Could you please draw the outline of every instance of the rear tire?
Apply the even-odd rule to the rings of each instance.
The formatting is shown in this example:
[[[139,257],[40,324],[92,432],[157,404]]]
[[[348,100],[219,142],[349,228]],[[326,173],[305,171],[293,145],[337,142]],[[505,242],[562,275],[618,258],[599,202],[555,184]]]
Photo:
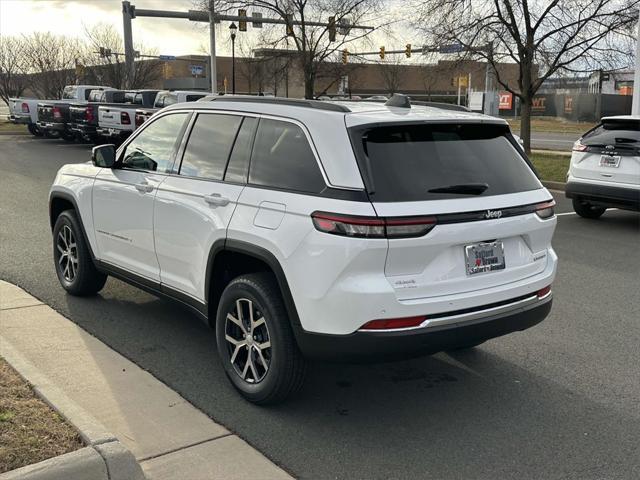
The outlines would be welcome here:
[[[57,276],[63,288],[72,295],[79,296],[93,295],[99,292],[104,286],[107,279],[107,275],[98,271],[94,264],[79,221],[76,214],[73,210],[66,210],[60,214],[56,220],[53,231],[53,254]]]
[[[43,133],[36,125],[32,124],[28,124],[27,127],[29,132],[34,136],[38,137],[42,137],[43,135]]]
[[[585,201],[575,197],[572,201],[574,210],[578,215],[584,218],[592,219],[596,219],[603,215],[607,208],[594,206]]]
[[[301,388],[306,370],[306,363],[296,343],[279,287],[273,275],[269,273],[254,273],[240,276],[231,281],[222,294],[218,308],[216,326],[216,337],[218,353],[226,373],[232,384],[245,399],[259,405],[275,404],[281,402]]]

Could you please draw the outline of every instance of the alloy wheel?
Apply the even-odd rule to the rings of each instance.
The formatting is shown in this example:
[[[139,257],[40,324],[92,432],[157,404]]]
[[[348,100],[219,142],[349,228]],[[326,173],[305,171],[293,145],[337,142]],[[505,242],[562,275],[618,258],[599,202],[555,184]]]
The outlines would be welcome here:
[[[241,298],[236,300],[234,308],[227,315],[225,321],[225,337],[230,362],[238,376],[248,383],[257,383],[264,379],[269,369],[272,354],[269,332],[264,315],[254,302],[246,298]]]
[[[76,277],[78,269],[78,255],[76,239],[72,230],[68,225],[64,225],[58,234],[56,246],[59,253],[58,266],[65,280],[72,283]]]

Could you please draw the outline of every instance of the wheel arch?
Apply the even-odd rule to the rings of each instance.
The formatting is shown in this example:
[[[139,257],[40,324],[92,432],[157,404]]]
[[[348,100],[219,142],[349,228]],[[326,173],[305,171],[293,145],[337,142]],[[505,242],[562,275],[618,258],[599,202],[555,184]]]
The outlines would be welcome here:
[[[291,323],[295,326],[301,325],[297,311],[286,276],[278,259],[268,250],[247,242],[231,239],[222,239],[215,242],[210,251],[207,266],[206,275],[205,292],[209,315],[209,323],[214,326],[218,304],[222,292],[231,280],[239,275],[264,271],[273,273],[278,284]]]
[[[50,227],[53,233],[53,231],[56,221],[60,214],[66,210],[73,210],[80,224],[84,238],[85,238],[92,260],[96,260],[91,242],[87,234],[83,220],[75,197],[69,193],[62,191],[51,191],[49,199],[49,207]]]

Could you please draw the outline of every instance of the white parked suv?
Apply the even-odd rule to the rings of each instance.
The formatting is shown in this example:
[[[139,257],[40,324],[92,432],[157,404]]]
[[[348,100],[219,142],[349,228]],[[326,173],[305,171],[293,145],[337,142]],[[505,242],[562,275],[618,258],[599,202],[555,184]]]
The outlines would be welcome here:
[[[107,144],[93,148],[92,163],[66,165],[58,172],[49,197],[55,266],[62,286],[73,295],[96,294],[110,274],[149,291],[182,302],[215,328],[218,352],[229,379],[245,398],[259,404],[279,402],[301,386],[307,358],[382,361],[475,346],[491,338],[526,329],[542,321],[550,311],[557,258],[550,244],[556,224],[552,196],[541,184],[503,119],[410,104],[400,95],[383,104],[368,102],[328,102],[256,97],[222,96],[169,106],[141,126],[119,149]]]
[[[566,196],[572,199],[575,212],[586,218],[598,218],[610,207],[640,211],[640,116],[625,115],[621,116],[604,117],[598,125],[586,133],[574,144],[570,167],[567,175]]]

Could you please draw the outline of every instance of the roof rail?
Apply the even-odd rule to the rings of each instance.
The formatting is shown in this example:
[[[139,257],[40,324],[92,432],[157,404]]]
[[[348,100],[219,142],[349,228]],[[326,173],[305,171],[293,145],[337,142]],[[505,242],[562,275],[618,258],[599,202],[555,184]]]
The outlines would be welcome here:
[[[414,105],[425,106],[447,110],[457,111],[472,112],[468,107],[461,105],[452,104],[441,102],[419,101],[414,100],[412,103]]]
[[[227,95],[209,95],[198,101],[220,101],[227,102],[250,103],[263,103],[302,107],[330,111],[347,113],[352,111],[343,105],[314,100],[298,99],[294,99],[282,97],[269,97],[259,96],[237,95],[233,96]]]
[[[401,94],[394,93],[391,98],[384,103],[385,106],[390,107],[411,108],[411,102],[409,97],[405,95]]]

